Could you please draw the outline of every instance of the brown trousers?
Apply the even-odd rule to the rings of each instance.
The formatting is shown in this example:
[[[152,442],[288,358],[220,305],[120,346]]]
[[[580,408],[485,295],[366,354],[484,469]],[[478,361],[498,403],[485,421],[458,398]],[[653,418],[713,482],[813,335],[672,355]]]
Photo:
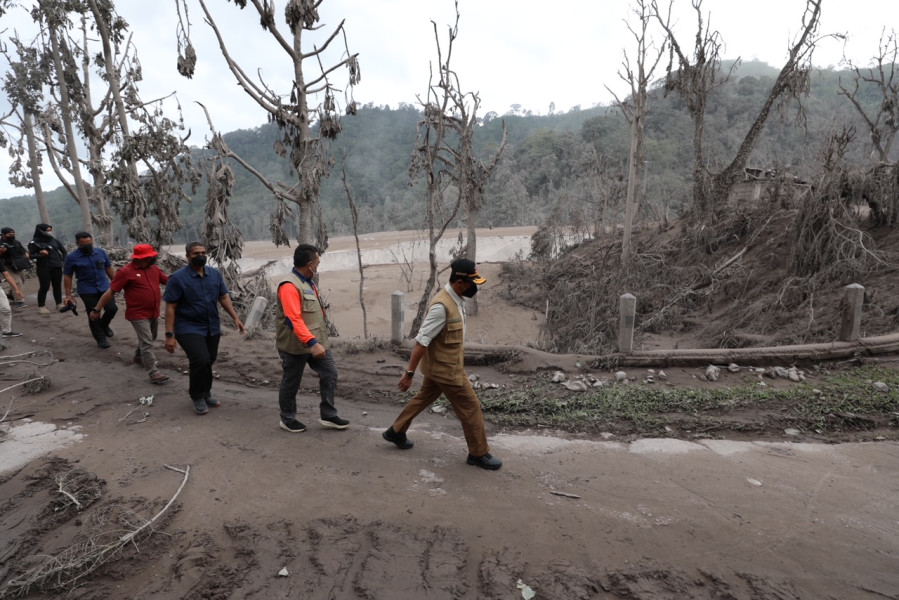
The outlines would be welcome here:
[[[479,457],[489,453],[489,446],[487,442],[485,426],[481,405],[471,384],[467,379],[463,385],[454,385],[437,382],[425,376],[419,391],[405,407],[393,425],[393,430],[397,433],[406,433],[414,418],[440,397],[441,393],[447,397],[461,423],[470,454]]]

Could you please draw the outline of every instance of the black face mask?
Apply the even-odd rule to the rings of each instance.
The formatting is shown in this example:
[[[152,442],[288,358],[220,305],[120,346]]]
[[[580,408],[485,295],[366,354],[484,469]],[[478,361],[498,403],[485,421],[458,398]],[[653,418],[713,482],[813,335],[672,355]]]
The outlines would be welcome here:
[[[476,284],[472,284],[470,287],[463,291],[462,296],[468,298],[472,298],[476,295],[478,291],[478,287]]]
[[[83,245],[79,246],[79,250],[85,255],[89,255],[93,252],[93,248],[92,244],[85,244],[87,245]]]
[[[191,259],[191,263],[194,267],[199,268],[204,267],[207,261],[207,257],[204,255],[195,256]]]

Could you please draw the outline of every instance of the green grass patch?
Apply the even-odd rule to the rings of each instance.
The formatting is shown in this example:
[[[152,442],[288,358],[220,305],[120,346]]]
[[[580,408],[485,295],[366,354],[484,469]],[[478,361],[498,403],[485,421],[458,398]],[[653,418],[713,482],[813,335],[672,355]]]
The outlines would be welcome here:
[[[706,435],[717,430],[772,431],[790,427],[821,433],[871,428],[873,423],[884,421],[895,425],[895,414],[899,409],[899,372],[888,369],[867,366],[838,372],[821,372],[809,381],[778,389],[752,383],[734,387],[684,388],[663,387],[659,384],[630,383],[575,392],[544,379],[514,390],[486,390],[479,393],[483,408],[493,422],[515,426],[547,426],[572,431],[610,431],[623,434],[666,435],[672,427],[695,434]],[[889,385],[889,392],[876,391],[872,385],[877,380]]]

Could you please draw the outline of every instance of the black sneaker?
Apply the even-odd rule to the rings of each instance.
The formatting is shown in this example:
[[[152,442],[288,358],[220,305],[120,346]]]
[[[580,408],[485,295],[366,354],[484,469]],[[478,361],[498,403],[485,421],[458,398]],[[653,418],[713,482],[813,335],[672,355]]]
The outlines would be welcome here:
[[[383,439],[392,443],[402,450],[411,449],[414,445],[414,443],[406,437],[405,433],[400,434],[395,432],[392,426],[382,433]]]
[[[498,470],[502,465],[502,460],[493,457],[488,453],[479,457],[469,454],[467,458],[467,464],[477,466],[489,470]]]
[[[333,417],[325,418],[321,418],[319,421],[321,425],[327,428],[330,428],[342,430],[348,428],[350,421],[343,419],[338,416]]]
[[[97,346],[103,349],[107,349],[111,347],[111,345],[107,339],[103,338],[97,340]]]
[[[106,327],[105,330],[106,336],[110,338],[114,337],[114,332],[108,327]]]
[[[22,335],[20,332],[18,332],[10,330],[10,331],[3,332],[1,335],[5,338],[18,337]]]
[[[209,411],[205,399],[199,399],[192,400],[194,409],[197,415],[206,415]]]
[[[285,421],[280,421],[280,427],[286,431],[296,433],[303,432],[306,430],[306,426],[298,420],[294,419],[287,423],[283,422]]]
[[[211,408],[217,408],[222,405],[221,401],[210,396],[206,396],[205,401],[206,405]]]

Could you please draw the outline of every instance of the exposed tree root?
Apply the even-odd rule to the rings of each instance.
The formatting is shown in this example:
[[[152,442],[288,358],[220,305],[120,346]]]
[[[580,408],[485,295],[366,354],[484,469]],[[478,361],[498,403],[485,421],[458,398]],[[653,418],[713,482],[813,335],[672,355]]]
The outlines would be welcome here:
[[[189,465],[183,469],[165,465],[166,468],[183,474],[182,482],[173,496],[156,515],[132,531],[120,535],[115,532],[104,532],[91,537],[85,541],[67,548],[54,556],[31,556],[28,561],[36,564],[21,575],[10,579],[5,589],[0,592],[0,598],[21,597],[37,590],[61,590],[70,589],[77,583],[120,554],[127,545],[134,544],[152,534],[152,526],[175,502],[188,481],[190,469]],[[64,478],[57,478],[58,491],[70,498],[76,505],[80,505],[73,495],[64,490]]]

